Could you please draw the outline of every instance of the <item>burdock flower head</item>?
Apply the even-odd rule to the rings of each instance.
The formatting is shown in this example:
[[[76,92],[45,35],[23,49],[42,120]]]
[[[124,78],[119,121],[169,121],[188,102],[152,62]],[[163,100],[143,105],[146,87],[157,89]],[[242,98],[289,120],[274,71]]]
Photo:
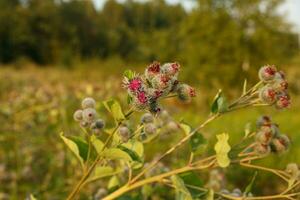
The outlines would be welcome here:
[[[195,95],[195,89],[192,87],[186,84],[181,84],[177,87],[177,91],[176,89],[178,96],[178,97],[181,101],[186,102],[190,102],[192,97],[195,97],[196,93]]]
[[[278,71],[276,67],[273,65],[267,65],[262,67],[261,68],[258,74],[261,81],[263,82],[264,86],[260,89],[259,93],[259,97],[262,102],[271,105],[275,104],[275,107],[279,109],[286,108],[290,105],[290,98],[288,94],[288,84],[282,71]]]
[[[272,123],[271,118],[267,116],[262,116],[264,117],[259,118],[257,122],[257,129],[256,138],[255,136],[256,143],[254,148],[257,153],[260,154],[267,154],[271,152],[271,151],[275,153],[280,153],[285,152],[288,148],[290,144],[290,141],[288,137],[280,132],[277,124]]]
[[[159,107],[158,102],[160,98],[166,97],[172,93],[177,93],[180,100],[189,101],[195,96],[195,91],[192,87],[185,84],[179,84],[178,77],[180,66],[178,63],[167,63],[162,65],[158,62],[154,62],[146,68],[144,75],[135,74],[135,73],[127,70],[124,74],[123,86],[127,89],[129,102],[138,110],[147,109],[154,113],[160,111]],[[180,85],[182,87],[177,87]]]
[[[89,97],[83,100],[81,105],[82,109],[76,110],[73,115],[74,120],[80,123],[81,126],[85,128],[89,128],[91,130],[96,133],[100,131],[104,126],[105,124],[103,120],[99,118],[97,118],[97,113],[95,109],[96,103],[94,99]]]

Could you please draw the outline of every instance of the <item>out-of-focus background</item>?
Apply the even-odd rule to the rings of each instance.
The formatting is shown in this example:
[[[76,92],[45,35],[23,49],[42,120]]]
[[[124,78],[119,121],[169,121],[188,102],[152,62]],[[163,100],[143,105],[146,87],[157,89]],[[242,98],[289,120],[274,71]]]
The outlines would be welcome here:
[[[126,109],[126,93],[121,87],[122,74],[125,69],[131,69],[141,73],[148,64],[155,60],[162,62],[177,61],[182,67],[180,79],[196,87],[198,95],[190,105],[183,105],[173,99],[163,106],[178,120],[183,119],[195,126],[209,114],[209,105],[219,88],[223,88],[229,99],[237,97],[240,93],[244,79],[248,79],[249,84],[253,84],[258,80],[257,69],[264,64],[274,64],[286,72],[292,97],[292,105],[289,110],[279,111],[273,108],[265,108],[240,111],[220,119],[204,130],[206,136],[213,139],[216,134],[226,131],[231,135],[230,143],[234,144],[242,137],[245,124],[256,120],[262,114],[272,115],[275,122],[279,123],[281,130],[291,138],[292,144],[290,151],[282,156],[271,156],[260,164],[281,168],[290,162],[300,162],[300,38],[300,0],[166,0],[152,0],[146,1],[122,0],[0,0],[0,195],[0,199],[24,199],[30,192],[40,199],[64,199],[79,174],[79,170],[59,138],[59,134],[62,130],[67,134],[79,134],[80,130],[78,126],[72,119],[72,115],[83,97],[92,96],[99,102],[112,98],[120,100]],[[260,173],[253,190],[259,194],[266,194],[282,190],[283,183],[268,173]],[[239,187],[243,189],[252,176],[254,171],[232,167],[227,171],[228,188]],[[145,148],[150,154],[146,159],[150,159],[170,145],[164,141],[164,146],[158,140]],[[183,156],[178,152],[163,162],[171,168],[182,161]],[[93,199],[87,196],[96,192],[102,183],[96,183],[84,190],[82,199]],[[173,199],[164,194],[159,197],[161,189],[155,199]],[[104,118],[107,113],[103,110],[101,114]]]

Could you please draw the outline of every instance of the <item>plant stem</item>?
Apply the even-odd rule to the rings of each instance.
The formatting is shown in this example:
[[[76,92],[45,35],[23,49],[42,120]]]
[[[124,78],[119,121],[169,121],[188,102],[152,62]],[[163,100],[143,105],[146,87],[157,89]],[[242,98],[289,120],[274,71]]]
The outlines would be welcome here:
[[[159,182],[165,178],[170,177],[170,176],[194,170],[198,170],[207,168],[211,166],[213,162],[199,167],[195,167],[187,166],[177,169],[158,175],[142,180],[134,183],[125,185],[109,195],[103,198],[102,200],[112,200],[118,197],[127,192],[140,187],[144,185],[156,182]]]
[[[273,173],[278,176],[284,180],[288,182],[288,178],[285,177],[286,175],[284,171],[277,170],[264,167],[250,164],[245,163],[241,162],[240,165],[246,167],[250,168],[257,169],[270,172]]]
[[[141,176],[142,176],[149,170],[153,167],[161,160],[165,157],[170,154],[179,147],[193,136],[198,130],[202,128],[209,123],[220,116],[220,114],[218,113],[216,114],[215,114],[210,117],[204,122],[194,130],[188,135],[181,139],[180,141],[167,151],[161,156],[151,164],[147,167],[144,170],[134,177],[130,183],[131,184],[138,180]]]
[[[89,169],[88,168],[89,162],[91,151],[91,139],[90,135],[87,135],[88,145],[88,150],[87,157],[85,165],[85,170]]]
[[[145,173],[151,169],[160,161],[165,157],[170,154],[178,148],[192,137],[199,130],[206,126],[209,123],[217,118],[223,114],[239,109],[251,106],[251,104],[247,104],[240,107],[235,108],[234,103],[233,103],[228,111],[227,111],[223,113],[217,113],[210,116],[209,118],[196,128],[188,135],[183,138],[176,144],[167,151],[161,156],[153,162],[147,167],[134,177],[132,179],[128,184],[122,187],[105,198],[102,200],[108,200],[113,199],[131,190],[141,186],[145,184],[157,181],[157,177],[160,178],[165,178],[164,174],[165,175],[169,175],[169,173],[167,173],[163,174],[139,181],[138,181]],[[259,83],[249,90],[248,92],[241,96],[240,100],[241,99],[246,96],[253,93],[253,91],[255,92],[258,86],[259,87],[261,83],[260,81]],[[186,167],[184,168],[177,169],[180,170],[185,170],[188,168],[190,169],[192,167]],[[237,106],[239,101],[237,101],[236,100]],[[175,170],[171,172],[178,172]]]
[[[67,200],[70,200],[74,199],[74,198],[80,190],[90,175],[93,171],[94,169],[97,165],[102,159],[102,155],[103,151],[107,148],[114,135],[117,131],[121,125],[122,121],[120,121],[110,135],[106,140],[102,149],[101,152],[99,152],[97,157],[89,169],[87,169],[86,173],[83,174],[83,175],[76,186],[74,188],[70,194],[68,195]],[[133,109],[130,109],[125,115],[126,119],[128,117],[134,112]]]

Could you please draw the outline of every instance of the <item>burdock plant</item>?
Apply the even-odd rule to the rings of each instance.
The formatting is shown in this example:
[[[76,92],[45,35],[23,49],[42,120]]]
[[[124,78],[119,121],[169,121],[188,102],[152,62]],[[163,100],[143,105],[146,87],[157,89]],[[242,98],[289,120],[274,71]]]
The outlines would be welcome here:
[[[287,108],[290,104],[290,98],[287,91],[288,85],[282,72],[277,70],[275,66],[264,66],[259,71],[259,82],[249,89],[245,80],[242,95],[230,103],[220,89],[211,104],[211,112],[207,119],[196,127],[192,127],[185,123],[174,121],[167,111],[161,108],[160,102],[167,98],[176,98],[185,103],[189,103],[196,94],[194,88],[178,80],[178,75],[181,69],[179,63],[167,63],[162,65],[156,61],[148,66],[143,74],[138,74],[129,70],[124,73],[123,86],[126,90],[128,95],[127,101],[131,109],[124,113],[119,103],[113,99],[102,103],[114,120],[114,127],[104,128],[104,120],[100,119],[96,110],[96,102],[91,98],[84,99],[80,110],[75,111],[74,118],[79,124],[85,136],[85,140],[72,137],[67,137],[61,134],[62,139],[80,162],[82,169],[82,177],[74,186],[67,199],[76,199],[85,186],[94,181],[110,177],[105,187],[101,187],[93,198],[97,199],[108,200],[128,197],[135,190],[145,199],[153,194],[151,188],[156,183],[174,189],[174,199],[183,199],[187,200],[196,199],[229,199],[238,200],[287,199],[294,200],[299,199],[300,172],[297,164],[289,164],[286,169],[280,170],[254,164],[254,161],[265,158],[271,154],[281,154],[287,151],[291,143],[287,135],[281,133],[278,125],[267,116],[259,117],[255,131],[247,127],[243,137],[238,144],[229,145],[230,134],[226,133],[218,134],[214,150],[205,152],[208,142],[200,132],[207,124],[211,123],[216,119],[240,109],[261,106],[273,106],[277,109]],[[261,170],[274,174],[286,182],[286,187],[278,194],[272,194],[265,196],[260,196],[252,193],[251,188],[255,181],[255,176],[245,189],[228,190],[223,182],[224,176],[218,174],[218,169],[225,168],[231,165],[236,165],[255,170]],[[180,140],[165,152],[159,152],[152,162],[145,163],[144,143],[154,143],[164,144],[162,134],[168,132],[180,132],[184,133]],[[189,159],[178,167],[174,169],[163,164],[161,161],[185,144],[190,143]],[[200,184],[195,173],[204,173],[210,170],[210,180],[205,184]],[[131,119],[132,115],[142,111],[141,120],[136,125]],[[171,137],[175,134],[168,134],[167,137]]]

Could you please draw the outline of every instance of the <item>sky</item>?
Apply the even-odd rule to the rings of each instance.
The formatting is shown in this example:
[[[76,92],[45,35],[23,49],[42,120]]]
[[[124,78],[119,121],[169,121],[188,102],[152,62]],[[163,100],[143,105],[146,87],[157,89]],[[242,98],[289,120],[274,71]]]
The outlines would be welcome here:
[[[300,33],[300,0],[285,0],[285,3],[280,7],[279,12],[285,16],[289,22],[290,22],[295,25],[295,26],[294,30]],[[187,9],[191,9],[193,6],[194,5],[192,0],[165,0],[168,2],[172,4],[181,3]],[[106,0],[93,0],[98,8],[99,8],[103,5]],[[139,1],[146,1],[144,0],[136,0]],[[118,0],[121,1],[125,1],[123,0]]]

